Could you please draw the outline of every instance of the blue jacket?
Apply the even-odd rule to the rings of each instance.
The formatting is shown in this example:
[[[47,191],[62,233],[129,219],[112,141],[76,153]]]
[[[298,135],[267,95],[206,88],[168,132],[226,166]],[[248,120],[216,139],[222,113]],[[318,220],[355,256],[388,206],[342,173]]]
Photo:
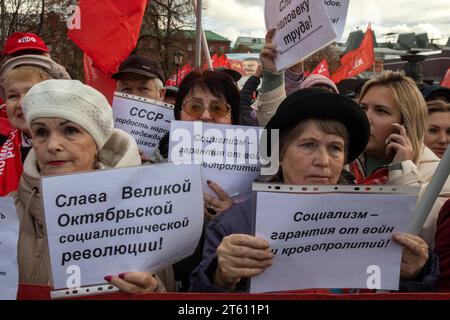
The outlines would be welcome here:
[[[215,271],[217,264],[216,250],[225,236],[232,234],[252,234],[253,224],[251,214],[251,206],[252,200],[250,199],[242,203],[235,205],[227,211],[211,220],[206,231],[206,237],[203,252],[203,259],[199,265],[193,271],[190,278],[190,292],[227,292],[226,289],[216,286],[212,282],[212,277]],[[418,277],[413,281],[400,279],[399,292],[430,292],[438,290],[439,276],[439,263],[436,254],[431,250],[429,250],[429,258]],[[236,286],[236,291],[247,291],[248,285],[248,279],[244,279]]]

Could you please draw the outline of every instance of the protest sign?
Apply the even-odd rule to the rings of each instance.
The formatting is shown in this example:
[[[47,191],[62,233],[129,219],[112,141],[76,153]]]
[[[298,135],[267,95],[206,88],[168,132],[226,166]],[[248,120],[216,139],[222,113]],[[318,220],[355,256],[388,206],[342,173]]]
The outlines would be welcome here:
[[[327,10],[328,15],[332,23],[337,35],[338,42],[342,37],[344,31],[347,15],[349,4],[349,0],[323,0],[324,3]]]
[[[278,53],[275,62],[278,71],[289,67],[306,58],[336,40],[336,33],[328,15],[323,1],[301,0],[266,0],[265,5],[265,16],[267,29],[275,28],[276,30],[272,42],[277,45]]]
[[[274,259],[273,264],[260,275],[251,279],[251,292],[285,291],[312,288],[360,288],[398,290],[402,247],[391,240],[393,233],[405,233],[416,202],[419,188],[410,188],[355,186],[299,186],[255,184],[253,189],[257,191],[255,227],[255,236],[269,240]]]
[[[162,137],[167,134],[170,127],[170,123],[174,118],[173,106],[162,102],[158,101],[116,92],[113,101],[113,110],[115,127],[124,130],[134,137],[139,147],[144,153],[148,157],[152,156],[157,148]]]
[[[157,165],[98,171],[77,174],[45,177],[42,180],[42,191],[54,286],[56,288],[70,288],[100,283],[104,283],[104,277],[130,271],[146,271],[153,272],[193,253],[198,243],[203,225],[203,199],[201,189],[200,167],[197,165],[181,166],[170,164]]]
[[[208,187],[207,180],[213,181],[226,191],[230,197],[234,198],[238,201],[248,197],[251,191],[251,185],[260,172],[258,149],[259,138],[263,128],[244,126],[226,125],[198,122],[172,121],[170,132],[169,153],[169,161],[180,164],[201,164],[203,185],[203,190],[211,195],[216,196],[213,190]]]
[[[17,259],[17,247],[19,228],[19,224],[13,197],[0,197],[0,300],[15,300],[17,295],[19,279]]]

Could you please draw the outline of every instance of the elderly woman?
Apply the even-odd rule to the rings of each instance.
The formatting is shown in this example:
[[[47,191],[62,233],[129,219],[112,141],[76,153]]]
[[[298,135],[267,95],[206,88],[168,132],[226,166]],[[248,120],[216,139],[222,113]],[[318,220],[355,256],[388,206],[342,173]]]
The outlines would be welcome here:
[[[175,119],[183,121],[199,121],[208,123],[227,124],[231,124],[238,125],[240,117],[240,97],[239,92],[232,78],[225,73],[218,71],[200,71],[196,70],[191,72],[185,77],[180,85],[174,108]],[[205,215],[211,218],[216,214],[225,211],[233,205],[233,201],[225,191],[218,185],[215,182],[211,181],[208,186],[217,194],[217,198],[204,192],[205,206]],[[168,157],[168,145],[169,135],[166,135],[161,141],[159,148],[156,153],[155,162],[160,162],[165,161]]]
[[[369,135],[369,124],[364,113],[356,103],[345,97],[316,88],[309,88],[294,93],[283,101],[277,112],[267,125],[265,129],[278,129],[280,134],[279,153],[280,165],[279,172],[269,180],[289,184],[301,185],[316,184],[336,184],[344,181],[342,173],[344,165],[354,160],[365,148]],[[245,290],[247,286],[247,279],[260,274],[272,264],[273,257],[267,240],[251,236],[251,200],[234,207],[211,221],[208,228],[203,261],[194,271],[191,277],[191,290],[212,292]],[[436,275],[428,276],[429,270],[438,266],[433,254],[428,260],[428,248],[424,242],[411,235],[395,235],[394,239],[406,249],[403,253],[401,267],[401,277],[415,283],[410,287],[428,289],[435,284]],[[424,269],[427,276],[420,274]],[[422,288],[417,282],[424,284]]]
[[[47,80],[32,87],[25,96],[23,107],[24,117],[30,130],[33,141],[33,147],[24,164],[24,170],[15,199],[20,221],[20,227],[18,247],[19,281],[25,283],[51,285],[49,253],[44,223],[44,215],[41,198],[40,179],[43,176],[74,173],[107,168],[116,168],[139,165],[141,163],[136,143],[132,137],[124,132],[113,127],[113,118],[111,108],[104,96],[94,89],[78,81],[66,80]],[[140,292],[164,290],[163,282],[170,283],[170,275],[167,271],[160,273],[161,281],[146,272],[131,272],[123,273],[118,276],[107,275],[105,279],[126,292]]]
[[[371,127],[369,141],[362,155],[351,164],[351,170],[355,177],[358,184],[422,185],[431,181],[440,160],[429,148],[424,145],[424,140],[427,128],[427,107],[424,99],[414,81],[410,78],[395,72],[387,72],[366,82],[362,90],[359,101],[369,120]],[[450,195],[450,179],[444,186],[442,192],[423,227],[421,236],[430,247],[434,247],[434,238],[438,213],[441,206]]]
[[[230,76],[220,71],[202,71],[194,70],[185,77],[180,85],[174,108],[175,119],[183,121],[199,121],[209,123],[236,125],[239,124],[240,114],[239,110],[240,102],[240,96],[237,87]],[[214,196],[204,193],[204,212],[207,220],[221,213],[229,208],[234,204],[233,199],[216,183],[211,181],[207,184],[218,196]],[[202,245],[204,238],[204,231],[198,246],[194,254],[187,258],[182,260],[174,265],[175,275],[179,291],[189,291],[189,277],[191,272],[198,264],[201,260]],[[158,162],[164,161],[168,156],[168,149],[169,135],[166,135],[161,141],[159,148],[153,161]]]

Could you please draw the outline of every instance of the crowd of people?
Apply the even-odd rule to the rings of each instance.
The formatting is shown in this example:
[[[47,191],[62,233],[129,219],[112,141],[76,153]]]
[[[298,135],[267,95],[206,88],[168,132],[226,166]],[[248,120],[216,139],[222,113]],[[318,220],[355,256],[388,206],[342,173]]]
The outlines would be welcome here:
[[[175,120],[234,125],[257,126],[279,131],[279,170],[275,175],[258,177],[257,181],[296,185],[328,185],[345,184],[419,186],[423,195],[450,143],[450,88],[418,84],[400,72],[386,72],[367,81],[354,98],[341,95],[335,83],[320,74],[305,77],[303,61],[279,73],[274,65],[278,47],[272,43],[273,29],[267,33],[265,45],[260,54],[260,65],[240,91],[237,85],[239,74],[229,69],[191,71],[177,87],[165,87],[165,74],[154,60],[142,55],[133,55],[124,60],[112,78],[116,80],[118,92],[173,104]],[[7,187],[2,185],[0,196],[13,195],[20,223],[18,246],[19,282],[52,286],[49,251],[39,179],[45,176],[142,165],[154,165],[168,161],[169,133],[162,138],[154,156],[146,157],[131,135],[114,127],[112,108],[105,97],[93,88],[71,79],[65,68],[53,60],[47,46],[37,35],[19,32],[11,35],[3,46],[0,70],[1,123],[0,142],[2,147],[15,143],[19,151],[21,177]],[[125,292],[222,292],[247,291],[249,279],[262,273],[273,264],[273,257],[268,240],[252,236],[252,199],[238,203],[215,181],[208,181],[209,192],[203,194],[205,219],[200,239],[194,254],[155,272],[124,270],[118,275],[105,275],[105,280]],[[403,248],[400,269],[400,292],[450,291],[450,179],[447,179],[419,235],[395,234],[392,239]],[[1,174],[11,175],[12,169]],[[20,41],[25,37],[34,41]]]

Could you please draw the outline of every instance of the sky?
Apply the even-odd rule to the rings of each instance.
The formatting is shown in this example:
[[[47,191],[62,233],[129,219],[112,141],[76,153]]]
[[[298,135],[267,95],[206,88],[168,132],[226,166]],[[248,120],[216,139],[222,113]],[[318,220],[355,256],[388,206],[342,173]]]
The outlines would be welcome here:
[[[345,30],[342,40],[346,40],[350,32],[359,28],[364,31],[369,21],[372,23],[372,28],[375,32],[379,42],[390,41],[397,41],[384,35],[388,33],[405,33],[409,32],[422,33],[427,32],[429,39],[433,38],[435,43],[445,44],[450,36],[450,0],[350,0],[349,8]],[[238,36],[259,37],[263,38],[265,34],[264,9],[265,0],[207,0],[207,8],[203,13],[203,22],[205,30],[210,30],[226,37],[234,43]]]

